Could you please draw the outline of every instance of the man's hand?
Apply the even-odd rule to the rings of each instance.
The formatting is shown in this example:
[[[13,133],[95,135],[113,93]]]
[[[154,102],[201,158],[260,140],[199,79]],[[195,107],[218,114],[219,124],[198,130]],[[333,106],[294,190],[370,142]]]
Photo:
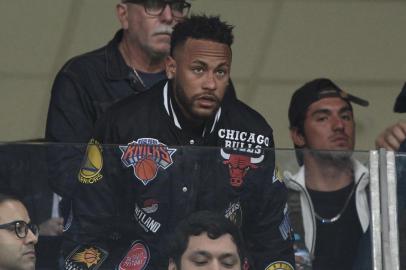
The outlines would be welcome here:
[[[62,234],[63,232],[63,218],[59,217],[57,218],[51,218],[45,221],[39,225],[39,234],[43,236],[58,236]]]
[[[400,145],[406,138],[406,121],[400,121],[395,124],[390,126],[383,131],[377,138],[375,141],[375,144],[377,149],[381,148],[385,148],[387,150],[397,151],[399,149]]]

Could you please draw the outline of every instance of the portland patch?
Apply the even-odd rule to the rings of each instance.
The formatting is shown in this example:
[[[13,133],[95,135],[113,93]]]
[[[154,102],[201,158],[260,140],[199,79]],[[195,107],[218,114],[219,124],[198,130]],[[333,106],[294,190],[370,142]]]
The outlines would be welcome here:
[[[134,175],[145,185],[156,178],[159,168],[166,169],[173,164],[172,156],[176,151],[176,149],[169,148],[164,144],[153,138],[141,138],[130,143],[126,146],[118,146],[122,152],[121,162],[127,167],[133,167]]]

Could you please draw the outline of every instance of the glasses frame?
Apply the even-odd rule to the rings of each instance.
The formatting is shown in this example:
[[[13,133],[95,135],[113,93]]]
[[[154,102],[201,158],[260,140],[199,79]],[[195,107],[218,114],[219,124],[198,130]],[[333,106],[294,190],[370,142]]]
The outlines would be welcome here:
[[[14,231],[17,237],[21,239],[24,239],[27,235],[29,230],[36,236],[40,235],[39,234],[39,229],[37,225],[32,223],[28,223],[22,220],[17,220],[15,221],[3,224],[0,225],[0,229],[9,229],[12,227],[14,227]],[[25,229],[24,231],[24,235],[19,235],[18,231],[17,230],[17,224],[21,224],[23,225]]]
[[[150,11],[147,10],[146,3],[149,0],[127,0],[123,3],[129,3],[140,4],[144,7],[145,13],[149,15],[154,17],[158,17],[162,14],[165,9],[166,5],[169,5],[173,16],[176,18],[180,19],[184,18],[188,16],[190,11],[191,5],[189,2],[183,1],[171,1],[165,0],[167,1],[162,1],[164,4],[161,10],[158,14],[151,14]],[[185,15],[181,16],[175,16],[175,13],[174,15],[172,5],[176,3],[183,3],[184,7],[186,10],[186,11]]]

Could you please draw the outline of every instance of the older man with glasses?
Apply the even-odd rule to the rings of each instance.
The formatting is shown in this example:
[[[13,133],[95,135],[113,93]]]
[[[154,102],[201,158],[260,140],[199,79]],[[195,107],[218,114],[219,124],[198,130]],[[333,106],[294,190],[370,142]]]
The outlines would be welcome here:
[[[36,256],[34,246],[38,240],[38,227],[35,225],[30,223],[30,219],[27,211],[24,205],[16,198],[8,195],[0,194],[0,269],[5,270],[31,270],[35,269]]]
[[[189,15],[191,4],[183,0],[122,0],[116,7],[116,13],[122,28],[106,46],[96,50],[71,59],[61,68],[54,81],[48,115],[46,130],[46,139],[55,142],[88,142],[95,122],[104,111],[114,102],[132,94],[144,91],[157,82],[166,78],[164,70],[164,61],[170,50],[170,39],[173,26]]]
[[[68,61],[58,73],[53,84],[47,120],[45,136],[47,141],[67,143],[87,143],[90,139],[94,124],[110,105],[125,97],[145,91],[158,82],[167,78],[164,69],[164,61],[170,50],[170,39],[173,26],[189,15],[191,5],[184,0],[121,0],[116,6],[116,14],[121,25],[120,29],[106,46],[73,58]],[[50,180],[58,194],[65,198],[62,202],[62,215],[66,220],[70,211],[71,200],[75,192],[74,181],[69,172],[76,173],[84,153],[68,152],[66,146],[62,152],[55,147],[55,156],[51,152]],[[41,224],[41,235],[50,236],[59,235],[63,232],[59,228],[59,217],[54,217]],[[54,196],[54,209],[58,209],[58,199]]]

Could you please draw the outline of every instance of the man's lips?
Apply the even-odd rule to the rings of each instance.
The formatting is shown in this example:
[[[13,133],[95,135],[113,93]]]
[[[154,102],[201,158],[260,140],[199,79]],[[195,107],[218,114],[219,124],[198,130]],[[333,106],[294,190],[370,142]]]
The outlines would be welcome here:
[[[36,257],[36,254],[34,250],[31,250],[24,252],[23,255],[26,256],[32,257]]]
[[[330,141],[337,143],[348,143],[349,139],[348,136],[342,135],[337,135],[339,136],[334,136],[330,138]]]
[[[198,102],[200,106],[205,107],[212,107],[216,104],[218,103],[217,98],[211,95],[205,95],[197,98],[196,101]]]
[[[156,32],[158,33],[154,33],[153,36],[171,36],[171,33],[167,32]]]

